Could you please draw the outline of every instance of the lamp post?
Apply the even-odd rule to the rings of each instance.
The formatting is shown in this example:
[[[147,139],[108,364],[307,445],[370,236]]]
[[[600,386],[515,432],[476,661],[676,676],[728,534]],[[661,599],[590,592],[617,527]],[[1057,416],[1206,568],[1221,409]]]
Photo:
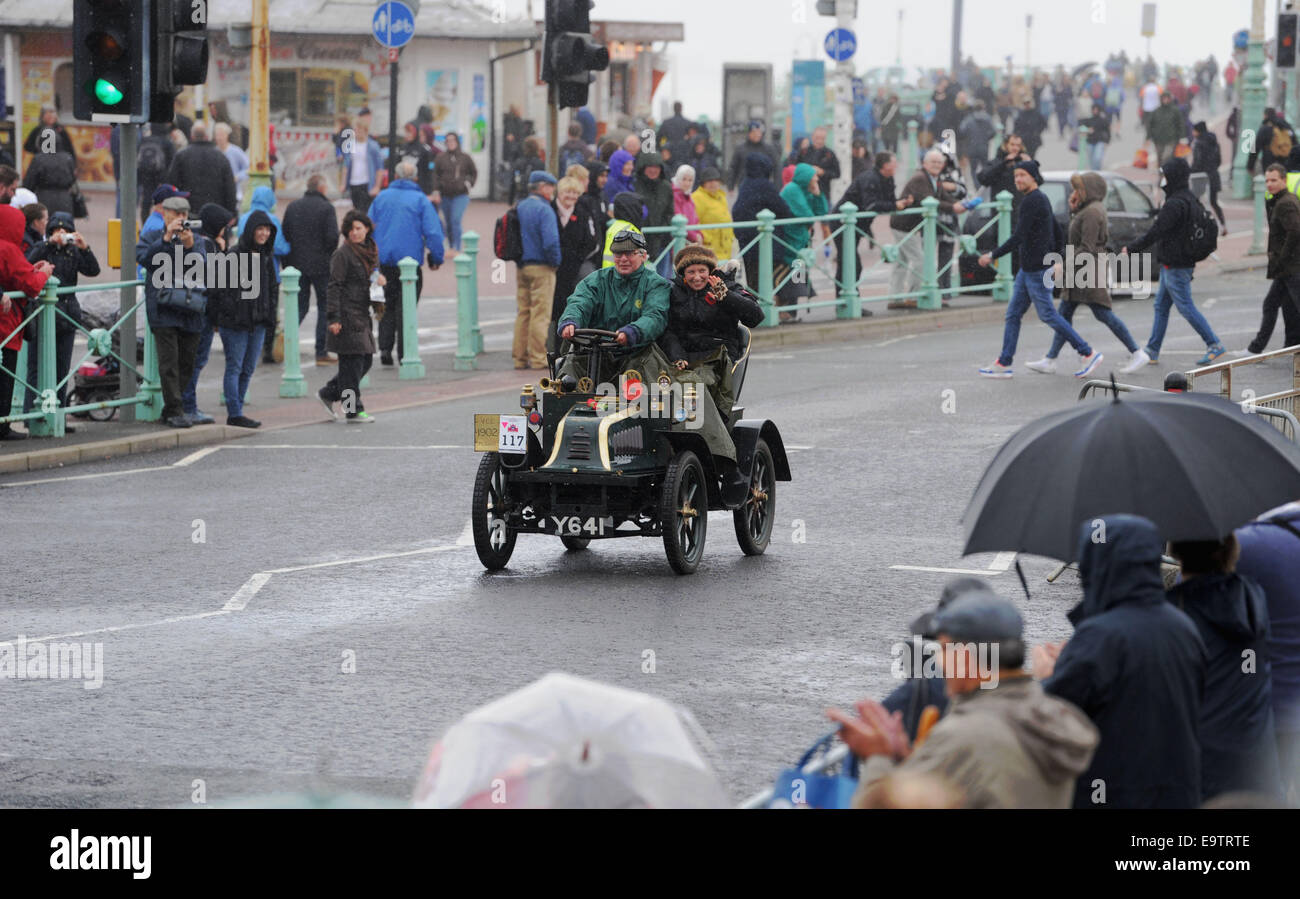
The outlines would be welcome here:
[[[1266,93],[1264,65],[1264,0],[1252,0],[1252,17],[1245,71],[1239,80],[1242,82],[1242,96],[1240,126],[1241,138],[1236,149],[1237,163],[1233,169],[1233,198],[1238,199],[1250,199],[1253,194],[1253,184],[1246,166],[1250,150],[1258,149],[1254,146],[1255,131],[1262,119]]]

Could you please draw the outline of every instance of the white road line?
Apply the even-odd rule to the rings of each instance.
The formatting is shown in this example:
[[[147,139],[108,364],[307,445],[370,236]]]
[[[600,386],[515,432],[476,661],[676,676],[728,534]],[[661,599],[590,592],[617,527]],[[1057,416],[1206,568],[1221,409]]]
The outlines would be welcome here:
[[[172,463],[172,467],[186,467],[224,448],[220,445],[214,445],[199,449],[176,462]]]
[[[472,521],[466,523],[465,527],[456,542],[456,546],[472,546],[474,541],[473,534],[473,526]]]
[[[992,571],[988,569],[966,569],[935,567],[900,565],[891,565],[890,570],[901,570],[944,573],[977,575],[990,576],[996,576],[1002,572],[999,571]]]
[[[867,345],[871,348],[880,348],[903,341],[914,339],[921,335],[915,334],[909,334],[887,340],[877,343]]]
[[[452,544],[400,552],[378,554],[348,559],[268,570],[268,574],[289,573],[375,561],[456,550],[464,547]]]
[[[105,477],[140,473],[165,470],[173,466],[167,465],[117,471],[103,472],[98,473],[26,480],[7,483],[0,483],[0,488],[8,488],[51,483],[95,479]]]
[[[1218,297],[1212,297],[1202,302],[1202,308],[1211,308],[1218,303]]]
[[[1014,552],[999,552],[989,564],[988,569],[992,571],[1005,571],[1009,569],[1014,562],[1017,554]]]
[[[249,601],[272,577],[272,572],[258,572],[251,576],[241,587],[226,603],[223,607],[223,611],[240,611],[246,608]]]
[[[325,444],[233,444],[224,447],[230,449],[256,450],[315,449],[368,450],[437,450],[470,449],[470,445],[395,445],[381,446]]]
[[[788,451],[799,450],[810,450],[816,448],[811,445],[785,445],[785,449]]]
[[[29,642],[43,642],[73,638],[103,633],[112,633],[186,621],[210,618],[228,614],[227,610],[223,610],[172,617],[159,620],[135,624],[119,625],[83,631],[24,638]]]

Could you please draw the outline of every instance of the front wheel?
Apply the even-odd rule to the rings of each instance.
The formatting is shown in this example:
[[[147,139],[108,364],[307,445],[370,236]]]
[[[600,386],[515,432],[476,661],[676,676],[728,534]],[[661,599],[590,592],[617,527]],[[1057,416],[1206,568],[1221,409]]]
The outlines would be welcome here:
[[[507,492],[507,472],[501,467],[497,453],[487,453],[482,458],[474,481],[471,518],[474,543],[477,554],[482,564],[489,570],[499,570],[505,567],[510,560],[518,534],[508,527],[506,519],[509,509],[506,498]]]
[[[690,451],[684,451],[673,458],[667,469],[661,491],[659,514],[666,554],[671,567],[677,574],[690,574],[695,572],[702,558],[706,534],[709,503],[703,467],[696,455]]]
[[[744,554],[752,556],[763,554],[770,543],[775,513],[775,470],[771,452],[766,442],[760,438],[756,446],[748,493],[742,506],[733,512],[734,525],[738,542]]]
[[[590,542],[590,538],[586,538],[566,536],[561,536],[561,541],[566,550],[572,552],[586,550]]]

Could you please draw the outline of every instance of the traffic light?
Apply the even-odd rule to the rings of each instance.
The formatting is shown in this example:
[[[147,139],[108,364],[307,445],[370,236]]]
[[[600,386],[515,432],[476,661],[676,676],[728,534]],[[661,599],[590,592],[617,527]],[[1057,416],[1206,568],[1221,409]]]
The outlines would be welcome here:
[[[149,110],[149,78],[152,0],[73,0],[74,115],[80,120],[110,122],[144,122]]]
[[[1280,13],[1277,19],[1277,46],[1275,68],[1296,68],[1297,13]]]
[[[207,0],[154,0],[157,25],[153,44],[154,78],[151,93],[150,121],[162,123],[173,120],[175,98],[183,86],[205,83],[207,77],[209,49],[207,36]]]
[[[605,70],[609,65],[608,48],[595,42],[590,32],[590,11],[594,4],[591,0],[547,0],[545,12],[545,35],[543,52],[542,81],[556,85],[559,108],[580,107],[587,104],[590,84],[595,81],[595,71]]]

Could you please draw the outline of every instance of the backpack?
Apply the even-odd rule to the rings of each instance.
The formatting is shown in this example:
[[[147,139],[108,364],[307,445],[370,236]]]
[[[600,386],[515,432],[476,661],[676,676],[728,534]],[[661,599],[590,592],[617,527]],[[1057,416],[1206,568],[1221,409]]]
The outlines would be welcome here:
[[[1119,108],[1121,100],[1121,90],[1117,87],[1109,87],[1105,93],[1105,104],[1106,108]]]
[[[1269,152],[1275,157],[1283,159],[1289,156],[1293,145],[1291,134],[1285,129],[1278,126],[1274,126],[1271,140],[1269,146]]]
[[[521,229],[517,206],[511,206],[497,221],[494,231],[494,251],[497,258],[509,262],[518,262],[522,260],[523,252]]]
[[[1190,204],[1190,221],[1188,226],[1186,247],[1190,256],[1194,262],[1200,262],[1207,258],[1217,249],[1218,225],[1213,215],[1191,194],[1184,199]]]
[[[163,174],[167,167],[166,157],[161,147],[154,140],[150,139],[141,142],[137,158],[137,173],[142,181],[156,182]]]

